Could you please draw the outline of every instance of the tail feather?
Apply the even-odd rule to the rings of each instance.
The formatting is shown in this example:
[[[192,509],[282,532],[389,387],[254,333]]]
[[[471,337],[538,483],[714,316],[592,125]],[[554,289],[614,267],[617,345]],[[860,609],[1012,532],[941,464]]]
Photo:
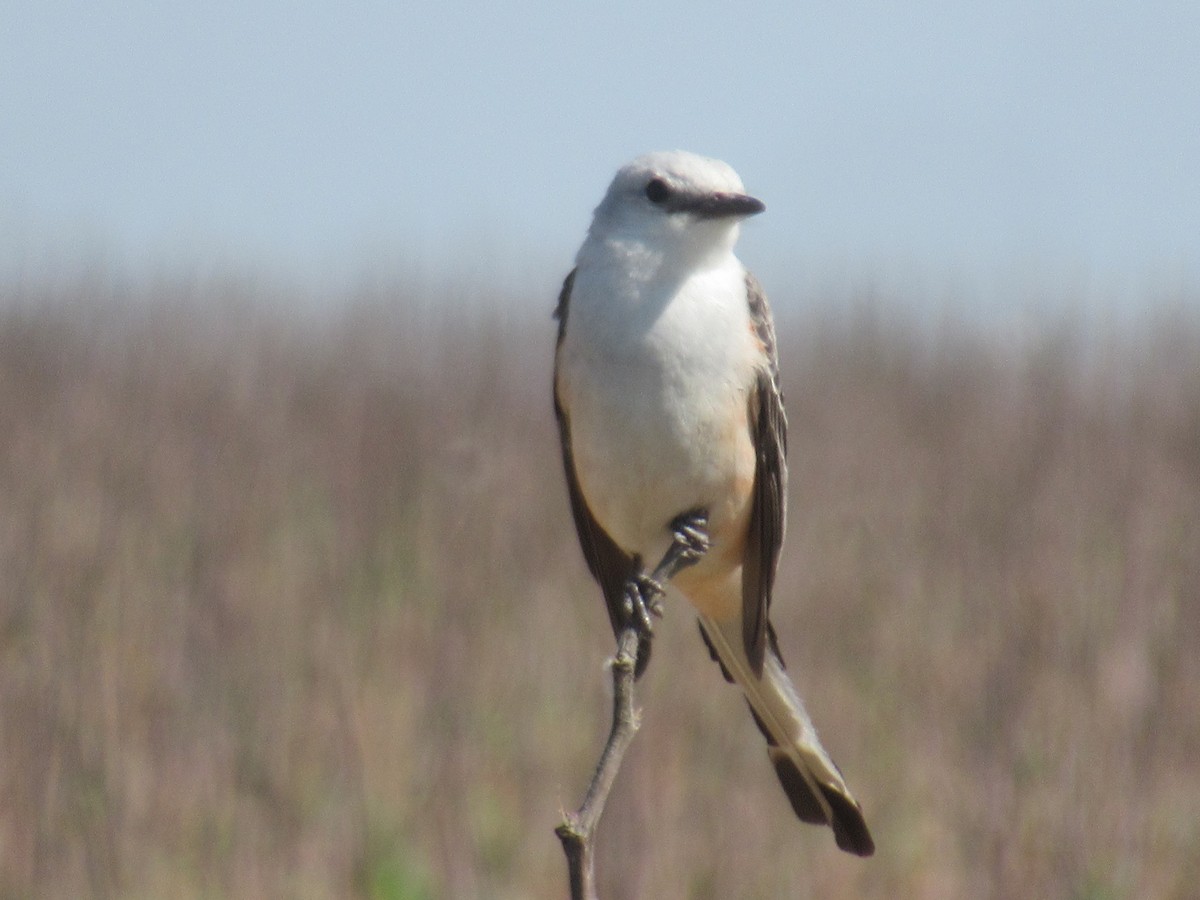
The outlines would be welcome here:
[[[741,687],[755,722],[767,740],[769,758],[796,815],[806,823],[831,825],[839,849],[862,857],[874,853],[874,844],[859,805],[850,792],[840,772],[819,742],[816,732],[777,655],[772,649],[768,651],[761,678],[755,675],[743,648],[740,619],[726,623],[701,616],[701,633],[711,653],[727,679]]]
[[[824,808],[793,760],[787,753],[776,747],[768,747],[768,754],[780,782],[798,818],[807,823],[822,825],[829,823]]]

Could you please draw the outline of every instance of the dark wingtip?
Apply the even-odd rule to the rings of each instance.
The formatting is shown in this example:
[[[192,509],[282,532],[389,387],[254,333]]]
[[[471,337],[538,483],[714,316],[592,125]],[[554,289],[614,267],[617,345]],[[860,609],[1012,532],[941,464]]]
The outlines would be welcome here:
[[[722,675],[727,682],[731,684],[735,683],[732,675],[721,659],[702,623],[697,621],[699,631],[703,641],[706,646],[711,658],[720,668]],[[760,723],[760,728],[764,727]]]
[[[652,647],[650,635],[643,635],[638,642],[638,648],[637,657],[635,662],[634,677],[635,681],[640,679],[647,668],[650,661]]]

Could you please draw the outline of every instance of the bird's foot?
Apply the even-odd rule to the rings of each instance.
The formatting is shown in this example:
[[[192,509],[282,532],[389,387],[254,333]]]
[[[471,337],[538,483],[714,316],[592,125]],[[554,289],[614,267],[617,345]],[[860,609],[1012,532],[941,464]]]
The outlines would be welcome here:
[[[708,535],[708,515],[705,509],[695,509],[677,516],[671,523],[673,542],[651,576],[656,581],[665,582],[683,569],[698,562],[708,550],[711,544]]]
[[[652,574],[638,572],[626,583],[624,603],[626,612],[645,639],[652,636],[654,618],[663,618],[662,598],[665,593],[664,584],[681,570],[698,562],[709,549],[710,543],[707,530],[708,518],[706,509],[696,509],[682,514],[671,522],[673,542]]]
[[[625,605],[627,615],[632,618],[640,633],[645,638],[651,638],[653,631],[653,617],[662,618],[663,614],[662,598],[665,592],[662,583],[642,571],[630,578],[625,587]]]

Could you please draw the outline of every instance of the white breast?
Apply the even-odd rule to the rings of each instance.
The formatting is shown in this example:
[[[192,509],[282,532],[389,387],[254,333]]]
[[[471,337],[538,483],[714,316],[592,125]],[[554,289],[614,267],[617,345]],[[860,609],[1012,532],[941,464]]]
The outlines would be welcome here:
[[[731,253],[718,265],[697,271],[683,280],[664,278],[642,283],[618,266],[580,266],[569,303],[567,328],[559,359],[559,391],[569,417],[576,470],[587,504],[601,525],[624,549],[655,559],[669,541],[668,524],[676,515],[697,507],[712,508],[731,492],[733,485],[753,478],[754,456],[747,424],[748,395],[762,351],[753,334],[745,292],[745,271]]]

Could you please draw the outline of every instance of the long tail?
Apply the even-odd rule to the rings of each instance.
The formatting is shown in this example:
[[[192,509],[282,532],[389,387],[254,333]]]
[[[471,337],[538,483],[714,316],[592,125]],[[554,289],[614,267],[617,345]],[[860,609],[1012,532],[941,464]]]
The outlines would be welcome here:
[[[861,856],[873,855],[874,845],[859,805],[850,792],[836,766],[821,745],[816,732],[773,646],[768,648],[761,679],[755,676],[743,648],[742,623],[740,618],[724,622],[700,616],[701,634],[726,678],[742,689],[755,720],[768,743],[768,755],[796,815],[805,822],[831,825],[839,849]]]

